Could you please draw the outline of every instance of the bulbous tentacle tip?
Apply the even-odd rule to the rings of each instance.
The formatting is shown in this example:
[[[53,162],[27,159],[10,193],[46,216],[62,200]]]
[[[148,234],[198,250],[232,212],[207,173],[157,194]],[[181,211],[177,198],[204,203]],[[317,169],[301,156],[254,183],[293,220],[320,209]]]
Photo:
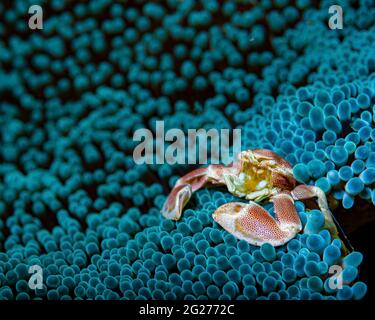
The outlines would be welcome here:
[[[189,200],[192,194],[192,190],[190,185],[179,185],[174,187],[165,202],[161,210],[162,215],[167,219],[174,220],[179,220],[181,216],[183,209]]]
[[[274,246],[279,246],[284,244],[293,238],[297,233],[301,231],[300,225],[292,226],[291,228],[290,224],[284,228],[284,225],[276,220],[262,207],[254,202],[250,202],[249,204],[237,202],[224,204],[213,213],[213,219],[222,227],[227,231],[239,239],[244,240],[253,245],[258,246],[268,243]]]

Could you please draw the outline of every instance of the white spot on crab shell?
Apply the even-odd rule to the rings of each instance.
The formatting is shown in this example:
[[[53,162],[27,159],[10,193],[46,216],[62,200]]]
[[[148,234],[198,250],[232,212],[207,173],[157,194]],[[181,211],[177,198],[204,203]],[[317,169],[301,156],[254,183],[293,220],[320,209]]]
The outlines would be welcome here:
[[[256,190],[261,190],[265,188],[268,184],[266,180],[263,180],[259,182],[256,187]]]
[[[246,177],[245,173],[241,172],[239,176],[240,181],[244,182]]]
[[[273,166],[276,165],[276,161],[272,160],[270,160],[269,163],[269,165]]]

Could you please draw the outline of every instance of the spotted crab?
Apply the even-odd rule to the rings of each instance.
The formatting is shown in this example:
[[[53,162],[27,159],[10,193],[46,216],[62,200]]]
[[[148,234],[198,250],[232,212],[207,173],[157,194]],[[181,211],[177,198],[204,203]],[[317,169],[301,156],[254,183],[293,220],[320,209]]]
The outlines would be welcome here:
[[[227,166],[211,164],[207,167],[194,170],[178,180],[169,195],[161,210],[164,217],[168,219],[177,220],[181,217],[182,211],[194,192],[205,186],[226,186],[229,192],[236,196],[250,200],[249,203],[235,202],[224,204],[213,213],[213,218],[219,225],[239,239],[242,239],[255,246],[260,246],[265,243],[269,243],[275,246],[283,245],[297,235],[302,229],[301,221],[294,204],[294,200],[304,200],[316,197],[317,203],[325,218],[325,226],[335,238],[339,236],[331,213],[329,209],[325,194],[319,187],[300,184],[295,180],[290,164],[284,159],[272,151],[264,149],[241,151],[234,162]],[[274,205],[275,218],[257,203],[269,198]]]

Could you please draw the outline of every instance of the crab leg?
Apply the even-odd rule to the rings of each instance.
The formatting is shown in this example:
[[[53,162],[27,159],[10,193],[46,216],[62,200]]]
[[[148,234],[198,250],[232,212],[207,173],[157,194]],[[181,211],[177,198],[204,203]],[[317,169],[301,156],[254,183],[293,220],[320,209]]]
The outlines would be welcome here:
[[[290,192],[294,200],[303,200],[310,199],[316,197],[317,199],[317,203],[320,209],[323,213],[325,217],[325,223],[326,227],[330,230],[333,236],[338,236],[338,232],[331,213],[329,209],[325,193],[318,187],[314,186],[303,185],[299,185]]]
[[[249,204],[237,202],[225,204],[218,208],[213,215],[213,219],[226,230],[238,238],[246,241],[253,245],[260,246],[265,243],[269,243],[276,247],[284,244],[294,237],[302,228],[298,214],[294,206],[293,198],[287,194],[280,194],[272,198],[274,204],[276,219],[271,216],[266,210],[256,203],[251,201]]]
[[[207,185],[224,185],[225,183],[223,176],[224,172],[233,170],[233,166],[226,167],[221,165],[210,165],[207,167],[194,170],[182,177],[178,180],[170,193],[163,206],[161,211],[164,217],[168,219],[177,220],[180,218],[183,209],[191,197],[192,193]]]

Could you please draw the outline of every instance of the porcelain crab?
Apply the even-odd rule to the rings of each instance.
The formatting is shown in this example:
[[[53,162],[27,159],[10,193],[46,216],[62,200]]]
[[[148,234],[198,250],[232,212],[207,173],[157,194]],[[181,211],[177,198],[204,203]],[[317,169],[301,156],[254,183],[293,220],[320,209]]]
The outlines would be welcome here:
[[[181,216],[184,207],[190,199],[192,193],[205,186],[226,186],[229,192],[236,196],[246,198],[250,203],[236,202],[221,205],[213,214],[213,219],[226,230],[238,238],[245,240],[253,245],[260,246],[266,242],[276,246],[284,245],[303,229],[300,218],[294,205],[294,200],[304,200],[316,197],[318,206],[325,216],[325,226],[333,236],[337,236],[337,230],[327,203],[326,197],[323,191],[318,187],[300,184],[295,180],[290,164],[284,159],[272,151],[263,149],[241,151],[236,160],[228,166],[218,165],[212,165],[194,170],[178,180],[169,195],[161,211],[164,217],[168,219],[178,220]],[[268,213],[258,202],[268,199],[274,204],[275,218]]]

